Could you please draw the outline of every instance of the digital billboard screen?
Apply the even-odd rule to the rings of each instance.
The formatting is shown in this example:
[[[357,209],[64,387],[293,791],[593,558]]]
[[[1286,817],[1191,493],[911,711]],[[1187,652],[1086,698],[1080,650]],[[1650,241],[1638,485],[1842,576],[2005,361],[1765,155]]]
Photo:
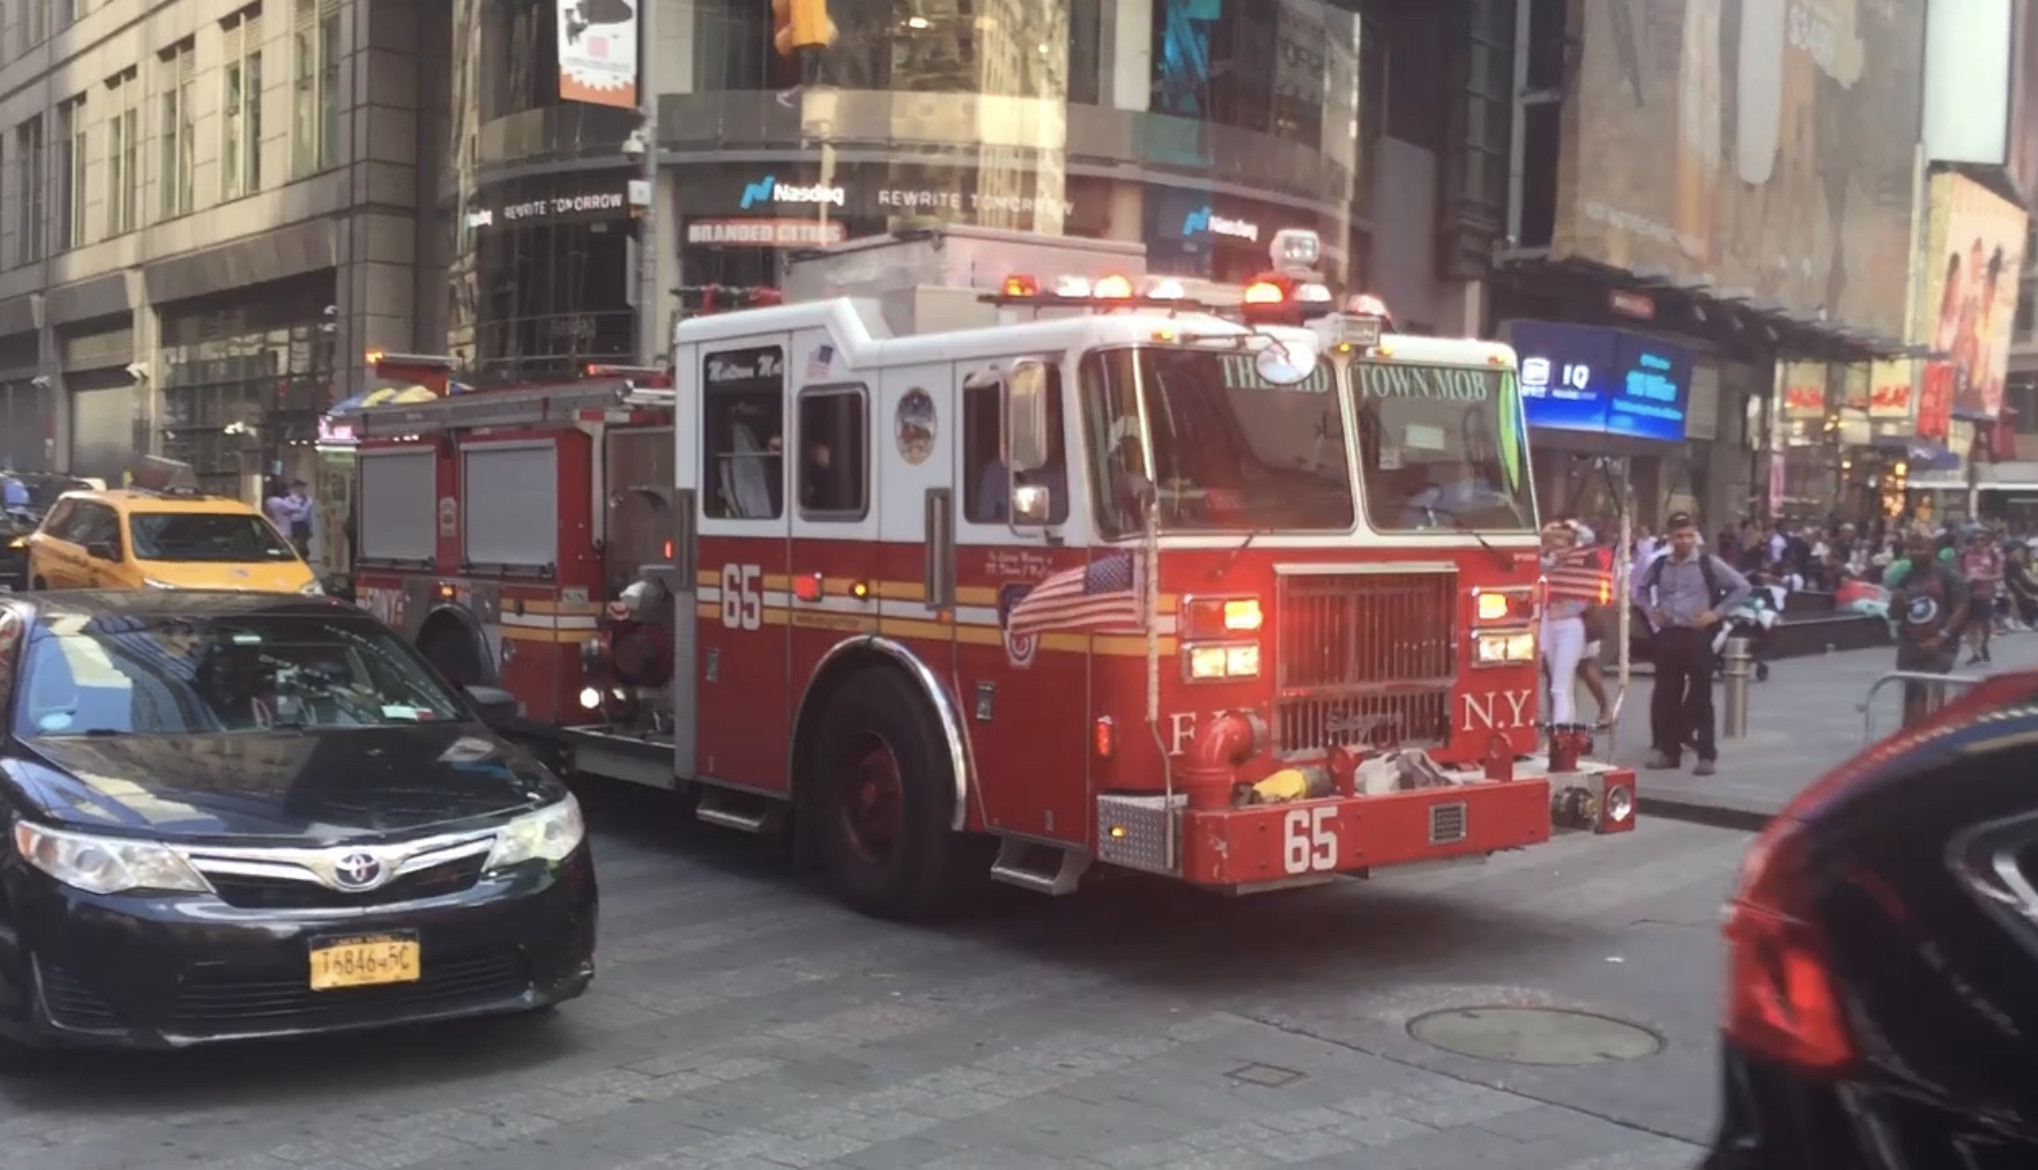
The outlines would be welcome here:
[[[1520,364],[1520,387],[1530,427],[1613,434],[1655,441],[1683,442],[1693,361],[1691,350],[1623,330],[1545,322],[1515,321],[1509,328]]]

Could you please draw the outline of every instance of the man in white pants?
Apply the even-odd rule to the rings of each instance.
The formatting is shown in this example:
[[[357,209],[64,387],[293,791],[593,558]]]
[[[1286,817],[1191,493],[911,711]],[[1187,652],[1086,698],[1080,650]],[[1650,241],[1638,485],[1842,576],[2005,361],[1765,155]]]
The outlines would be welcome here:
[[[1591,548],[1579,548],[1578,530],[1572,525],[1561,523],[1547,525],[1542,532],[1547,589],[1541,641],[1543,658],[1550,682],[1551,701],[1549,723],[1555,726],[1578,724],[1575,699],[1578,665],[1588,645],[1583,614],[1591,606],[1605,601],[1606,588],[1596,553]]]

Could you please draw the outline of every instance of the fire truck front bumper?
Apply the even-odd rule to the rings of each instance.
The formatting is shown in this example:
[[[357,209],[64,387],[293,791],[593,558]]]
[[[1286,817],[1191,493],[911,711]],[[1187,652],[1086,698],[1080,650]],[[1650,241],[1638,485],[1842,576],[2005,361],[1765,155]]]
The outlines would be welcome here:
[[[1545,843],[1558,831],[1607,833],[1631,830],[1636,820],[1634,771],[1586,764],[1579,771],[1553,774],[1525,760],[1510,780],[1474,778],[1445,786],[1212,809],[1191,807],[1185,796],[1107,795],[1098,798],[1098,859],[1104,863],[1181,878],[1195,884],[1242,892],[1308,883],[1338,876],[1360,876],[1391,866],[1464,859]]]

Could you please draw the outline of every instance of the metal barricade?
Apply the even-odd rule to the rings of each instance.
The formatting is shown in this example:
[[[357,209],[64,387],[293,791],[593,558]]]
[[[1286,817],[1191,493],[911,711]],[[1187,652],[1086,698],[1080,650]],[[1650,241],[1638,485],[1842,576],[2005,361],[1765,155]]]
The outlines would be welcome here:
[[[1864,743],[1873,744],[1876,740],[1874,702],[1876,695],[1885,687],[1893,683],[1920,683],[1928,685],[1927,712],[1935,711],[1945,702],[1946,688],[1965,689],[1985,680],[1980,676],[1947,674],[1930,672],[1898,670],[1883,674],[1869,687],[1857,709],[1864,717]]]

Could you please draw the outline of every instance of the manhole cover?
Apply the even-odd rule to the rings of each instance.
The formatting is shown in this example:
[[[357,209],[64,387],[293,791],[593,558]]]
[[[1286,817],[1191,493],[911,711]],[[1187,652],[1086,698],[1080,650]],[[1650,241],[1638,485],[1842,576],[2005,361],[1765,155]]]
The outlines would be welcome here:
[[[1481,1059],[1533,1065],[1576,1066],[1637,1060],[1661,1051],[1662,1039],[1647,1029],[1604,1016],[1559,1009],[1498,1007],[1449,1009],[1418,1017],[1407,1028],[1414,1038],[1445,1051]]]

